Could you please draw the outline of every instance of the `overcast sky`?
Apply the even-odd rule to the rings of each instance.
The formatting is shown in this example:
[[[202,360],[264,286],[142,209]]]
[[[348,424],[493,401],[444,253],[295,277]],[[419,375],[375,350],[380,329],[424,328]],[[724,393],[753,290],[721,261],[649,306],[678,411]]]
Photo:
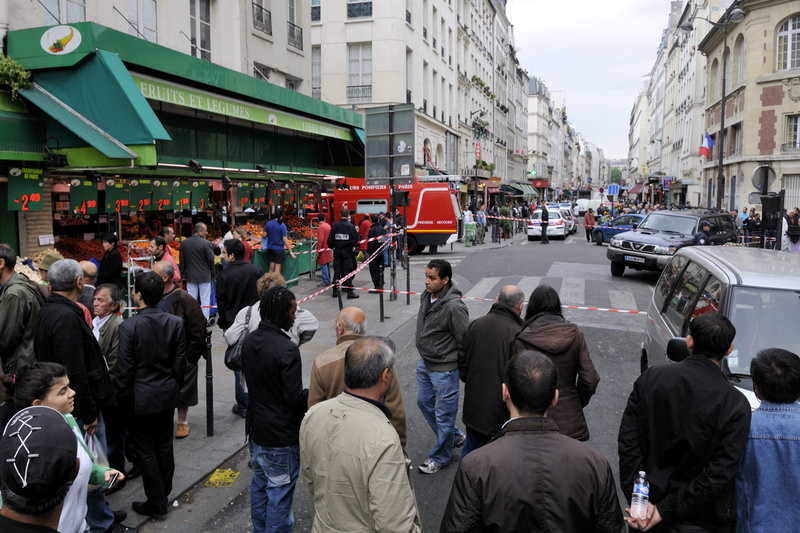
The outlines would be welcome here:
[[[514,36],[520,64],[530,76],[540,78],[551,92],[564,91],[569,120],[586,141],[595,144],[610,159],[626,159],[628,150],[627,140],[630,115],[635,98],[643,86],[643,78],[652,68],[662,33],[668,23],[671,1],[667,0],[508,0],[507,12],[514,27]]]

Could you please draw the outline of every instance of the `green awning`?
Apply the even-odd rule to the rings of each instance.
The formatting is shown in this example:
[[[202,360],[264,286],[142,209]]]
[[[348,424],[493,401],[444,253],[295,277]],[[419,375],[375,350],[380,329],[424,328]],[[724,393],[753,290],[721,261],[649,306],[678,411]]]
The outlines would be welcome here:
[[[511,185],[521,190],[525,196],[538,197],[538,194],[534,188],[530,184],[522,182],[516,182]]]
[[[20,90],[19,94],[43,112],[62,128],[96,149],[106,156],[113,159],[135,159],[137,154],[82,115],[39,85],[35,83],[33,89]],[[51,133],[49,125],[47,134]]]
[[[354,128],[354,130],[358,137],[363,145],[366,145],[366,139],[365,132],[363,129],[359,128]]]
[[[523,196],[523,191],[519,188],[517,184],[501,184],[500,187],[501,190],[508,193],[513,196]]]

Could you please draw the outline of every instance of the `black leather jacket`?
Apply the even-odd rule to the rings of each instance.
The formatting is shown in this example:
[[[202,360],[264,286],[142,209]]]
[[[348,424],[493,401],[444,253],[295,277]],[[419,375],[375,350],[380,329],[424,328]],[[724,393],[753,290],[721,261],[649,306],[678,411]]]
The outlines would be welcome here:
[[[665,523],[688,521],[714,532],[722,532],[735,518],[733,480],[747,443],[751,413],[747,399],[727,381],[720,369],[713,361],[701,355],[693,354],[682,362],[651,367],[636,380],[622,419],[618,439],[621,489],[630,498],[634,479],[640,470],[645,471],[650,483],[650,500],[657,508]]]

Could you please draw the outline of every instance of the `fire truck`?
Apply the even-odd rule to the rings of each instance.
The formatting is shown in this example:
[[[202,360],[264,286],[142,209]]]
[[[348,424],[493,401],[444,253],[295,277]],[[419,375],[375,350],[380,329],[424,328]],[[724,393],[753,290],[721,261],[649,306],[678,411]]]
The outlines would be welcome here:
[[[458,223],[461,218],[461,211],[458,205],[456,191],[450,187],[450,181],[432,181],[439,178],[434,176],[414,177],[414,183],[402,185],[396,183],[395,190],[408,192],[408,206],[397,208],[406,218],[406,244],[409,254],[421,253],[428,246],[431,253],[436,253],[439,246],[457,241],[458,233]],[[349,178],[336,180],[336,189],[322,197],[324,204],[331,216],[331,223],[339,220],[342,209],[355,210],[357,214],[355,224],[361,221],[363,214],[386,213],[390,212],[390,189],[388,185],[367,185],[365,178]]]

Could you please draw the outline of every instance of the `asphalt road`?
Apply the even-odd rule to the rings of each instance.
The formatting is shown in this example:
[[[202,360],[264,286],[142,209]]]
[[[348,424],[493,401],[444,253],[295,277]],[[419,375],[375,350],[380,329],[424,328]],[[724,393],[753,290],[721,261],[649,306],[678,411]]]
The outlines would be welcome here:
[[[532,289],[541,283],[552,285],[559,291],[564,305],[646,311],[658,274],[627,271],[624,278],[612,278],[603,246],[587,245],[579,232],[565,241],[551,240],[551,244],[543,245],[518,238],[513,246],[491,250],[484,247],[465,248],[462,244],[440,250],[437,256],[454,264],[454,279],[466,296],[493,299],[503,285],[516,284],[522,287],[527,297]],[[639,347],[646,317],[642,314],[626,314],[578,309],[565,309],[565,317],[581,326],[589,346],[592,358],[601,378],[599,390],[585,411],[592,437],[588,443],[606,456],[617,474],[616,436],[623,409],[639,367]],[[436,440],[416,406],[415,368],[419,358],[414,345],[415,319],[406,313],[391,335],[398,348],[396,356],[408,415],[408,453],[415,466],[412,476],[425,531],[437,531],[458,464],[453,465],[432,476],[422,475],[416,470]],[[230,491],[223,494],[216,489],[199,485],[183,496],[181,502],[205,519],[192,521],[204,524],[202,528],[190,530],[217,533],[250,531],[247,452],[242,452],[230,460],[225,466],[242,472]],[[313,501],[301,480],[295,494],[294,508],[297,532],[310,531],[313,519]],[[411,259],[412,290],[421,290],[425,263],[432,257],[426,253]],[[471,299],[468,303],[471,318],[476,318],[488,312],[490,302]],[[189,530],[166,521],[148,523],[140,531]],[[318,354],[303,352],[304,368]],[[387,304],[387,312],[391,314],[398,301]]]

